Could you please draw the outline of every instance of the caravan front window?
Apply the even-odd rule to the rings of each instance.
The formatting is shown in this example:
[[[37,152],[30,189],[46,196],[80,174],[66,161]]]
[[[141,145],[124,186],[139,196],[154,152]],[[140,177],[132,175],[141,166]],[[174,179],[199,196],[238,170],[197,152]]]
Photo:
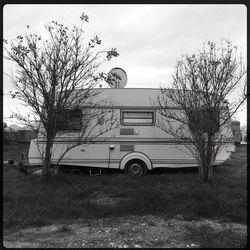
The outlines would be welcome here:
[[[154,123],[154,111],[136,111],[122,110],[121,113],[121,124],[124,125],[153,125]]]

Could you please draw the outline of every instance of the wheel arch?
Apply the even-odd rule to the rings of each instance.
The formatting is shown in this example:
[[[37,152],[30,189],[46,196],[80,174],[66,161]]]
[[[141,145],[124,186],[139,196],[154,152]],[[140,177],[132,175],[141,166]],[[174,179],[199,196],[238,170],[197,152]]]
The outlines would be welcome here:
[[[152,163],[148,156],[143,153],[139,152],[131,152],[127,154],[121,159],[119,168],[122,170],[124,170],[127,163],[132,160],[140,160],[144,162],[148,170],[152,170]]]

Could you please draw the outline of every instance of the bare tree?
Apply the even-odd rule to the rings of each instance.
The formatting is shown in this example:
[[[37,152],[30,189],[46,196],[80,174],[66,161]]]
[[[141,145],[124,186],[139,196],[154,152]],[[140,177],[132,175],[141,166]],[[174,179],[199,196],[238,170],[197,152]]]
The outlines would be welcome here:
[[[30,124],[30,119],[39,120],[43,126],[46,138],[45,155],[43,164],[46,175],[46,180],[49,175],[49,169],[51,165],[51,158],[53,142],[59,130],[60,119],[60,115],[74,106],[78,107],[83,105],[92,106],[91,99],[96,93],[93,89],[105,75],[96,72],[105,61],[119,55],[115,49],[104,51],[97,51],[97,46],[101,44],[101,40],[96,36],[88,42],[85,42],[84,37],[83,23],[89,21],[88,16],[83,13],[80,18],[82,23],[77,27],[75,26],[71,29],[60,23],[53,21],[45,26],[48,36],[46,40],[31,31],[29,25],[24,35],[19,35],[16,39],[11,42],[9,47],[5,46],[5,58],[16,63],[17,67],[15,74],[10,76],[14,86],[15,90],[13,97],[19,99],[26,105],[31,108],[32,113],[27,117],[19,115],[22,120]],[[81,97],[76,92],[81,89]]]
[[[197,161],[199,165],[200,178],[205,182],[212,176],[213,164],[222,143],[229,139],[231,129],[229,122],[231,117],[235,114],[246,98],[246,87],[244,87],[245,92],[241,96],[237,96],[236,100],[229,102],[228,99],[231,96],[235,89],[239,87],[246,73],[242,61],[242,57],[238,58],[237,49],[230,41],[223,40],[219,48],[214,42],[208,42],[204,44],[203,48],[199,53],[191,55],[184,55],[181,59],[177,61],[176,69],[173,78],[171,89],[162,88],[161,93],[158,97],[156,105],[161,107],[157,110],[161,115],[158,121],[158,126],[166,132],[184,143],[192,155]]]

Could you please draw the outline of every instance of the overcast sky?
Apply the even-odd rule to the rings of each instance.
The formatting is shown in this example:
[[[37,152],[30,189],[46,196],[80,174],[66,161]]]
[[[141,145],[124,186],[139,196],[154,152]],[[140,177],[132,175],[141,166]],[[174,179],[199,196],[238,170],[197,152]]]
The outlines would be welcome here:
[[[151,4],[139,5],[111,5],[107,4],[103,5],[93,5],[89,4],[84,5],[25,5],[4,5],[4,39],[12,39],[21,34],[25,31],[26,25],[30,25],[31,30],[44,35],[44,24],[54,20],[58,21],[70,27],[80,24],[80,16],[83,11],[89,16],[89,23],[85,24],[86,35],[90,37],[96,34],[102,39],[102,48],[108,49],[112,48],[116,48],[120,56],[106,63],[102,70],[107,72],[114,67],[121,67],[127,72],[128,80],[126,87],[142,87],[157,88],[161,86],[168,86],[171,81],[171,76],[174,72],[176,61],[183,54],[196,52],[202,48],[203,42],[210,40],[218,42],[223,38],[229,38],[236,45],[242,49],[243,57],[246,58],[247,32],[247,10],[245,5],[197,5],[193,4],[187,5],[155,5]],[[12,100],[10,96],[4,94],[4,118],[10,115],[10,110],[16,111],[15,106],[22,110],[15,100]],[[236,117],[242,124],[246,124],[246,107]],[[4,93],[8,93],[11,89],[11,85],[7,77],[4,76]],[[4,62],[4,72],[9,73],[11,68],[15,69],[15,66],[8,62]],[[108,85],[103,84],[105,88]]]

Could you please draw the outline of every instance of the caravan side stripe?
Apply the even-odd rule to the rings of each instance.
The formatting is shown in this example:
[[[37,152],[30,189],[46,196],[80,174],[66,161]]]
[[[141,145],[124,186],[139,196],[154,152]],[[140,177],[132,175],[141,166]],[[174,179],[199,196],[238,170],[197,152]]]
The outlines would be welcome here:
[[[197,161],[193,159],[150,159],[153,164],[176,163],[181,163],[179,164],[185,163],[189,164],[193,163],[197,163]],[[88,163],[99,162],[109,162],[109,160],[105,158],[106,159],[87,159],[79,158],[76,158],[72,159],[64,159],[60,162],[79,162],[83,163],[90,162]],[[122,160],[120,159],[110,159],[110,162],[114,163],[118,163]],[[30,159],[41,159],[38,157],[30,157]],[[57,161],[60,159],[54,159],[53,157],[52,161]]]
[[[80,146],[81,145],[87,144],[85,145],[102,144],[111,144],[109,143],[116,144],[122,144],[147,145],[152,145],[150,144],[159,145],[163,145],[161,144],[167,145],[171,145],[176,144],[180,145],[181,144],[191,145],[193,144],[189,142],[185,142],[177,140],[167,140],[163,141],[161,140],[147,141],[137,140],[133,139],[135,140],[117,140],[101,141],[87,142],[80,142],[82,143],[78,145]],[[73,141],[54,141],[53,144],[73,144],[77,142],[75,139],[75,141],[71,140]],[[45,142],[47,141],[38,141],[38,143],[43,144],[47,143]],[[225,144],[230,144],[233,142],[225,142]]]

